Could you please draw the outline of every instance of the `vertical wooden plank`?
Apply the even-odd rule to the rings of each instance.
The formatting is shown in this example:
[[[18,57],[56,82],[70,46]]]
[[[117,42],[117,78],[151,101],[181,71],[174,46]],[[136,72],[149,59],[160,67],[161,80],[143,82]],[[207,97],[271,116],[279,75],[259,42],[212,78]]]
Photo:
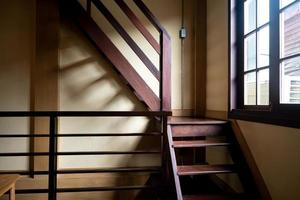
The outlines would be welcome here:
[[[49,111],[58,109],[58,58],[59,32],[59,13],[58,0],[36,0],[36,30],[35,63],[32,67],[31,72],[31,95],[32,101],[31,110],[36,111],[49,110]],[[48,119],[44,118],[35,118],[32,124],[33,133],[38,134],[48,134]],[[36,157],[34,160],[34,170],[48,170],[48,162],[46,157]],[[43,138],[34,138],[34,151],[48,151],[47,147],[48,145],[47,139]]]
[[[206,58],[206,45],[207,47],[206,40],[206,5],[206,0],[200,1],[196,0],[194,1],[195,7],[194,5],[195,11],[194,9],[195,15],[194,25],[195,27],[195,115],[199,117],[205,117],[206,103],[206,69],[207,65]]]
[[[162,59],[161,63],[162,65],[161,69],[162,77],[162,95],[161,93],[162,101],[162,110],[165,111],[170,111],[171,109],[171,42],[169,36],[164,32],[162,32],[161,40],[162,44]]]

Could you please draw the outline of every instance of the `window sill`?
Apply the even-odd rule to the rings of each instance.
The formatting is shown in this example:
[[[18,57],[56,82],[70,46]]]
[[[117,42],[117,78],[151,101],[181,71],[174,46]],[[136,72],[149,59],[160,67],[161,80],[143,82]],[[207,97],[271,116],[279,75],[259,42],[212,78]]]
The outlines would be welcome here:
[[[295,115],[280,113],[276,113],[269,111],[256,111],[252,110],[232,109],[228,114],[228,118],[231,119],[235,119],[249,121],[261,123],[264,123],[276,125],[289,127],[300,128],[300,117],[299,115]]]

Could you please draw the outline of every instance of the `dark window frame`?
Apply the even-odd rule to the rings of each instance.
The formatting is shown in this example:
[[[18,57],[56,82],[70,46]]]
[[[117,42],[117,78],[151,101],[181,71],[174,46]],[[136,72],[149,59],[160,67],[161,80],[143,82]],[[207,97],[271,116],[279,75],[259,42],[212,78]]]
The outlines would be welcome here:
[[[270,19],[269,23],[270,37],[270,57],[269,65],[270,73],[270,85],[269,92],[270,106],[245,106],[243,101],[244,101],[244,56],[244,11],[243,6],[244,0],[229,0],[229,58],[229,100],[228,111],[229,109],[228,117],[234,119],[238,119],[257,122],[273,124],[284,126],[295,127],[300,128],[300,104],[280,104],[280,63],[282,59],[280,57],[280,13],[279,4],[280,0],[270,0]],[[293,4],[300,1],[300,0],[296,0]]]

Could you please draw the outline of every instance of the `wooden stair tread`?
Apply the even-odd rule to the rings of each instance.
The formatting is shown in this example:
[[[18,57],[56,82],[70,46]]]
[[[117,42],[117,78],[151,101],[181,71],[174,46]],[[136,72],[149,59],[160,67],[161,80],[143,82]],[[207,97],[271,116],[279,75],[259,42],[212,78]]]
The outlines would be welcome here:
[[[218,120],[206,118],[202,118],[184,117],[169,117],[168,124],[173,125],[197,125],[214,124],[224,124],[229,123],[226,121]]]
[[[214,140],[210,139],[212,140],[200,140],[182,141],[173,141],[173,147],[176,148],[185,148],[200,147],[217,146],[227,146],[231,143],[218,140]]]
[[[200,175],[211,174],[228,173],[232,173],[234,170],[234,165],[230,165],[228,164],[226,165],[189,165],[177,166],[177,172],[179,176],[192,175]]]
[[[214,194],[210,195],[187,195],[183,196],[183,200],[242,200],[243,198],[243,196],[239,194],[225,195],[227,194],[221,195],[222,194],[218,195],[213,195]]]

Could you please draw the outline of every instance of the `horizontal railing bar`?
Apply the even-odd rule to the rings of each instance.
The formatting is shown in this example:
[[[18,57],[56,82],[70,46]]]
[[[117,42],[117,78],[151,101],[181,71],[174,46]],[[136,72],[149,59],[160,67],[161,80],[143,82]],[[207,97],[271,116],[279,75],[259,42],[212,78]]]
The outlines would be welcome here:
[[[12,171],[0,171],[0,174],[18,174],[23,176],[28,175],[32,175],[33,173],[33,172],[21,170],[16,170]],[[34,175],[48,175],[49,173],[49,171],[34,171]]]
[[[76,188],[57,188],[57,192],[59,193],[76,192],[85,192],[102,191],[112,191],[131,190],[138,190],[149,189],[153,189],[156,187],[152,186],[147,186],[143,185],[141,186],[123,186],[105,187],[94,187]],[[22,194],[39,193],[47,193],[50,191],[47,189],[17,189],[16,192],[18,194]]]
[[[90,173],[105,173],[122,172],[160,172],[161,170],[161,168],[159,167],[129,167],[125,168],[112,168],[98,169],[94,169],[76,170],[59,170],[58,169],[57,174],[73,174]]]
[[[52,116],[57,117],[151,117],[170,116],[172,112],[164,111],[6,111],[4,112],[0,112],[0,117],[48,117]]]
[[[160,173],[161,171],[161,167],[121,167],[119,168],[113,168],[93,169],[82,169],[62,170],[57,170],[57,174],[76,174],[95,173],[120,173],[124,172],[128,173],[133,172],[145,172]],[[49,173],[49,171],[34,171],[34,172],[20,170],[18,171],[0,171],[0,174],[15,174],[26,175],[30,175],[33,173],[35,174],[33,175],[48,175]]]
[[[100,187],[94,187],[76,188],[57,188],[57,192],[59,193],[72,192],[84,192],[101,191],[112,191],[129,190],[138,190],[149,189],[153,189],[156,187],[152,186],[147,186],[143,185],[141,186],[124,186]]]
[[[51,137],[47,134],[37,134],[31,135],[27,134],[29,135],[19,134],[0,134],[0,138],[28,138],[43,137]]]
[[[118,155],[127,154],[159,154],[162,152],[160,151],[85,151],[81,152],[57,152],[53,154],[59,156],[79,155],[109,155],[120,154]],[[0,153],[0,157],[4,157],[31,156],[47,156],[51,154],[47,152],[13,152],[11,153]]]
[[[12,152],[10,153],[0,153],[0,157],[17,157],[21,156],[19,157],[24,156],[47,156],[51,155],[47,152],[34,152],[36,153],[30,152]]]
[[[49,191],[49,189],[16,189],[16,194],[33,194],[44,193],[48,193]]]
[[[59,134],[55,136],[57,137],[87,137],[85,136],[92,137],[105,137],[110,136],[114,137],[131,136],[160,136],[163,134],[158,132],[154,132],[152,133],[103,133],[95,134],[91,133],[87,134],[75,134],[77,133],[71,134]]]
[[[94,133],[80,134],[82,133],[59,134],[55,135],[55,137],[113,137],[132,136],[160,136],[163,134],[158,132],[154,132],[152,133],[102,133]],[[27,138],[46,137],[51,137],[47,134],[36,134],[32,135],[12,134],[0,134],[0,138]]]

